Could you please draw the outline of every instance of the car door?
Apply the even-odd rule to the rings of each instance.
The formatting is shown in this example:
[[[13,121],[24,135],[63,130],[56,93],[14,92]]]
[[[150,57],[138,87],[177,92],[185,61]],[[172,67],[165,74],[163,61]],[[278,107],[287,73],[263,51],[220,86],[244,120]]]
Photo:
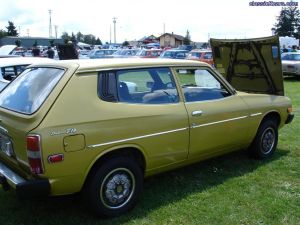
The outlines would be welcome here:
[[[218,152],[232,150],[243,146],[247,137],[248,127],[247,123],[248,119],[247,106],[239,96],[235,95],[234,91],[229,88],[212,70],[207,67],[199,68],[195,67],[193,68],[186,67],[182,68],[173,68],[174,72],[180,85],[185,102],[186,109],[189,117],[190,129],[190,137],[189,158],[192,157],[204,155],[212,155]]]
[[[99,127],[99,132],[95,137],[95,142],[100,141],[100,145],[94,144],[96,148],[106,149],[112,145],[137,146],[143,150],[147,158],[147,170],[148,170],[185,160],[187,160],[189,140],[189,126],[187,113],[184,104],[180,99],[173,76],[169,68],[144,68],[140,69],[127,69],[100,73],[99,78],[99,97],[103,102],[99,103],[101,110],[100,121],[95,126]]]

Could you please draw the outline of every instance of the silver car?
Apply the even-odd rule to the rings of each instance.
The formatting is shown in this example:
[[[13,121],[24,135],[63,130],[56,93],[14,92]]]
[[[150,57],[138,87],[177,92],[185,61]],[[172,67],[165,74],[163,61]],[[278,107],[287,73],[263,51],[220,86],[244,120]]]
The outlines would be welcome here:
[[[17,76],[29,65],[36,63],[50,62],[53,61],[52,59],[35,57],[11,57],[9,58],[0,58],[0,91],[12,80]]]
[[[281,55],[282,63],[282,70],[284,75],[287,75],[300,76],[300,52],[287,52],[289,53],[284,53]]]

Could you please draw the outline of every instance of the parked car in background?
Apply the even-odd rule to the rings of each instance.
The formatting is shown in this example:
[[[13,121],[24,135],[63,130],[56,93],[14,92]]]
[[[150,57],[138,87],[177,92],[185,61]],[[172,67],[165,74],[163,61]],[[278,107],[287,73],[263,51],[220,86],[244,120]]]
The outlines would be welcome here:
[[[10,57],[8,58],[0,58],[0,72],[1,70],[0,79],[0,91],[12,80],[17,77],[20,73],[24,71],[27,66],[32,64],[35,63],[39,63],[50,62],[54,60],[52,60],[47,58],[29,57]]]
[[[91,51],[89,55],[88,55],[90,59],[105,58],[112,58],[112,56],[110,56],[118,50],[115,49],[95,49]]]
[[[16,45],[4,45],[0,47],[0,55],[11,55],[12,53],[17,47]]]
[[[192,51],[191,50],[195,47],[192,45],[180,45],[180,47],[179,45],[177,49],[182,50]]]
[[[159,49],[143,49],[139,51],[136,55],[137,57],[142,58],[156,58],[160,56],[163,50]]]
[[[136,49],[120,49],[118,50],[112,54],[112,58],[127,58],[134,57],[137,53],[140,50]]]
[[[186,59],[191,60],[196,60],[208,63],[208,64],[212,65],[214,64],[213,61],[212,51],[210,50],[204,50],[197,49],[190,51],[187,56]]]
[[[170,49],[172,50],[167,50],[163,52],[160,56],[160,58],[178,59],[185,59],[187,55],[188,51],[186,50]]]
[[[281,55],[282,65],[283,74],[285,75],[300,76],[300,52],[287,52],[289,53],[284,53]]]

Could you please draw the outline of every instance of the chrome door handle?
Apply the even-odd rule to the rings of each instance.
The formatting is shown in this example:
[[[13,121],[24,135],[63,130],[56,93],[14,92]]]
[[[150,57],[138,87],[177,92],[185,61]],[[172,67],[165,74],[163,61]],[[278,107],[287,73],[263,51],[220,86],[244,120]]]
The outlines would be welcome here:
[[[194,111],[192,112],[192,116],[201,116],[203,112],[200,110],[198,111]]]

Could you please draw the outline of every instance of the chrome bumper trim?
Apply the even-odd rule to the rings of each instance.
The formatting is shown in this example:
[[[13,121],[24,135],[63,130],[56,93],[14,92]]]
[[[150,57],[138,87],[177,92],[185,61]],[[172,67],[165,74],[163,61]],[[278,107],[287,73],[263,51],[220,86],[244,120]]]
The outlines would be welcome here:
[[[25,179],[24,179],[14,172],[9,168],[1,162],[0,163],[0,175],[4,176],[7,180],[7,181],[12,187],[16,188],[17,185],[26,181]]]

